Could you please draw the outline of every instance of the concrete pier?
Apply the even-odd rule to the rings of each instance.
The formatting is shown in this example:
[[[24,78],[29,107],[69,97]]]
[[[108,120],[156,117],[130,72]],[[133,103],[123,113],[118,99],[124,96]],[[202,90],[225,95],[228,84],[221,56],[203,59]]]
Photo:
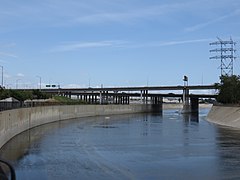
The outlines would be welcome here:
[[[187,113],[191,113],[191,109],[189,99],[189,90],[186,86],[183,90],[183,107],[181,113],[183,114]]]
[[[185,89],[184,87],[183,94],[183,107],[181,112],[182,114],[193,113],[198,113],[199,111],[199,101],[198,97],[190,97],[189,93],[189,89],[186,87]]]

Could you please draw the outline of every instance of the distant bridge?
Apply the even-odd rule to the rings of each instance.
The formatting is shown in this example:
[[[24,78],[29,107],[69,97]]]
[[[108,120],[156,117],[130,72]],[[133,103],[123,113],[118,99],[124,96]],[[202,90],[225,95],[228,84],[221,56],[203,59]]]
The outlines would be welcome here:
[[[60,91],[61,93],[68,92],[76,93],[77,92],[86,92],[91,91],[95,92],[106,91],[114,92],[119,91],[151,91],[170,90],[183,90],[187,88],[187,89],[192,90],[206,90],[215,89],[217,88],[213,85],[202,85],[188,86],[184,86],[178,85],[180,86],[149,86],[131,87],[111,87],[93,88],[92,87],[86,88],[54,88],[42,89],[43,92],[50,93],[57,93]]]
[[[183,111],[188,112],[198,111],[198,104],[199,98],[215,98],[218,96],[215,94],[190,94],[189,91],[192,90],[213,90],[217,88],[213,85],[202,85],[188,86],[184,86],[178,85],[180,86],[151,86],[129,87],[111,87],[91,88],[93,87],[85,88],[55,88],[41,89],[41,91],[52,95],[58,94],[59,95],[71,98],[74,96],[78,99],[89,103],[90,104],[106,104],[110,103],[115,104],[130,104],[130,101],[135,98],[138,97],[141,103],[150,104],[160,106],[162,106],[163,101],[163,97],[173,97],[180,98],[183,102]],[[174,91],[180,90],[184,92],[179,94],[171,93],[159,93],[159,91]],[[22,90],[28,91],[33,89],[17,89]]]
[[[171,93],[156,93],[156,91],[172,91],[177,90],[188,91],[188,96],[194,98],[215,98],[218,96],[215,94],[189,94],[189,90],[213,90],[217,88],[213,85],[203,85],[187,86],[183,86],[179,85],[177,86],[151,86],[129,87],[111,87],[91,88],[93,87],[85,88],[47,88],[41,89],[41,91],[52,95],[56,94],[69,97],[76,96],[81,100],[85,100],[91,103],[93,99],[99,99],[101,95],[102,96],[107,97],[105,96],[114,97],[141,97],[146,99],[150,98],[159,97],[177,97],[182,98],[184,93],[179,94]],[[34,89],[19,89],[17,90],[27,91],[31,91]],[[124,100],[124,104],[126,103]],[[128,101],[127,104],[129,103]]]

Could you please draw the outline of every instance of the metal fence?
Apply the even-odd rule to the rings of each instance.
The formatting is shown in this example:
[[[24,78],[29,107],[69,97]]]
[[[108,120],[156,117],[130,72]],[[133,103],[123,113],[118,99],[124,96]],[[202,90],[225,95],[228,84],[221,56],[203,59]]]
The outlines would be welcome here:
[[[0,111],[4,111],[13,109],[22,108],[34,107],[43,106],[47,106],[60,105],[64,105],[63,103],[55,102],[38,102],[31,101],[27,102],[0,102]]]
[[[13,109],[19,108],[23,106],[21,102],[0,102],[0,111],[8,110]]]

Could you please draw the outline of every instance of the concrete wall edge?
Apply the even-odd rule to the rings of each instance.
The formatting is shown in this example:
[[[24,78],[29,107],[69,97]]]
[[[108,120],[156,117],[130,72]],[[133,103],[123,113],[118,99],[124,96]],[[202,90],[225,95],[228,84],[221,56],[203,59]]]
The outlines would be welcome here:
[[[38,126],[59,121],[71,119],[88,117],[99,116],[112,115],[125,114],[140,113],[144,113],[151,112],[151,105],[141,104],[133,104],[129,105],[73,105],[51,106],[44,106],[28,108],[24,108],[5,111],[0,112],[0,148],[11,139],[15,136],[25,131]]]

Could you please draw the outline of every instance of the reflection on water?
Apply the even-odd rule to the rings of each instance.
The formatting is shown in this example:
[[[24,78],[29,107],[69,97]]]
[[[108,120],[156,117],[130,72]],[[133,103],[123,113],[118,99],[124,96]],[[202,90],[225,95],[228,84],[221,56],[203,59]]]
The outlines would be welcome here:
[[[236,179],[240,178],[240,131],[238,130],[216,126],[205,121],[204,119],[209,109],[202,109],[198,115],[182,115],[176,110],[167,110],[160,114],[142,114],[87,118],[75,120],[62,121],[57,123],[53,123],[38,127],[18,135],[2,148],[0,152],[0,156],[10,160],[14,165],[16,169],[18,179],[102,179],[230,179]]]
[[[223,127],[219,127],[217,130],[216,141],[217,141],[219,158],[219,165],[220,163],[219,169],[221,173],[225,178],[232,179],[239,179],[240,177],[240,173],[239,175],[240,169],[240,130],[236,129]]]
[[[194,113],[192,114],[183,114],[183,118],[185,122],[199,122],[199,114],[198,113]]]

